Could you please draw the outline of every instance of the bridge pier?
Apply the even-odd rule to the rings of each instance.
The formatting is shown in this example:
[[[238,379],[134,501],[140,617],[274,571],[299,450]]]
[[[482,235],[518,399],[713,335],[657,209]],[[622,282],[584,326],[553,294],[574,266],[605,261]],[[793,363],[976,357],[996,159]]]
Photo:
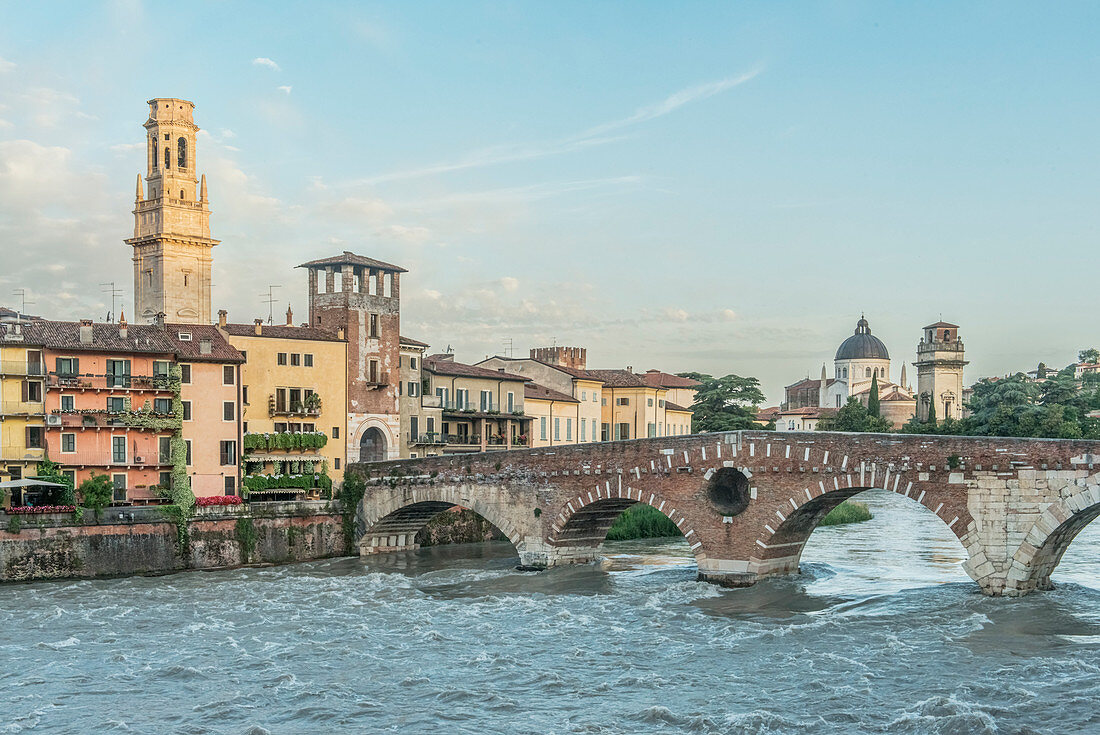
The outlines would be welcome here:
[[[364,556],[397,551],[413,551],[421,547],[415,540],[415,534],[400,533],[402,534],[378,535],[367,535],[360,541],[359,552],[360,556]]]

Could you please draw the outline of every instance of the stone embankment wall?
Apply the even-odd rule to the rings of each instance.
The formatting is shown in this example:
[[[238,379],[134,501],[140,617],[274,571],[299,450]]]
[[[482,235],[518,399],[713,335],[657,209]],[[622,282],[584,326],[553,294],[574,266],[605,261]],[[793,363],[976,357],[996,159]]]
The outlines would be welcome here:
[[[311,560],[347,554],[338,504],[330,501],[254,504],[243,508],[221,507],[197,508],[195,514],[181,526],[161,508],[107,508],[97,522],[91,510],[80,523],[69,514],[8,516],[0,512],[0,582],[69,578],[83,578],[163,573],[192,569],[210,569],[256,563],[281,563]]]

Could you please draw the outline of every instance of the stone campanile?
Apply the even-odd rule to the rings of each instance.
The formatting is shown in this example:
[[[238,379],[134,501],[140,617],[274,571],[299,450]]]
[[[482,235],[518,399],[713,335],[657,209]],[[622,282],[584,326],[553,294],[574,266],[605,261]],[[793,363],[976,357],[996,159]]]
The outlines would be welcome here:
[[[917,347],[917,359],[915,363],[918,373],[917,415],[919,420],[927,421],[931,404],[935,406],[935,416],[938,421],[950,418],[957,420],[963,417],[963,394],[964,388],[963,371],[966,364],[964,347],[958,335],[959,326],[941,321],[925,327],[923,336]]]
[[[134,235],[125,242],[133,247],[135,318],[149,322],[162,312],[169,322],[209,324],[211,320],[212,247],[219,243],[210,236],[208,203],[205,177],[197,179],[196,136],[199,130],[193,121],[193,103],[182,99],[156,98],[149,101],[149,119],[143,124],[147,131],[147,168],[144,184],[139,174],[136,191]]]

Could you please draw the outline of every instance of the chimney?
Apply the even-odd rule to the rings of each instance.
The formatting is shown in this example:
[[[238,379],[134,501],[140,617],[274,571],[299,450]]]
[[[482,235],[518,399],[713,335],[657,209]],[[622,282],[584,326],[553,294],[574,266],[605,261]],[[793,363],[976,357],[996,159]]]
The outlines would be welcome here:
[[[221,328],[225,328],[227,324],[227,311],[223,309],[218,311],[218,326]]]
[[[88,345],[93,343],[93,331],[92,320],[88,319],[83,319],[80,321],[79,334],[79,339],[81,344]]]
[[[633,373],[633,369],[631,365],[630,367],[629,365],[625,368],[627,372]]]
[[[257,336],[262,334],[262,329],[263,319],[254,319],[254,332]]]
[[[200,354],[207,355],[211,354],[212,350],[212,340],[208,338],[204,338],[200,340]]]
[[[337,329],[337,338],[341,340],[345,339],[345,331],[343,327]]]
[[[293,326],[293,315],[291,307],[288,302],[288,306],[286,314],[286,326]]]
[[[158,312],[154,318],[154,325],[158,328],[162,330],[166,328],[166,321],[165,323],[166,314],[163,312]]]
[[[126,319],[125,318],[124,309],[121,313],[120,318],[118,323],[119,327],[119,335],[121,339],[126,340],[128,332]]]

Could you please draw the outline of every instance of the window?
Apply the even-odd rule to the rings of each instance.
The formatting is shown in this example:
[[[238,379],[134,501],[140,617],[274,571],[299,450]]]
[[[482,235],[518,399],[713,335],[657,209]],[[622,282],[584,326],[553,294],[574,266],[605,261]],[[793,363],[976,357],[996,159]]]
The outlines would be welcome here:
[[[410,440],[415,441],[419,435],[419,416],[409,416],[410,436]]]
[[[113,388],[118,387],[125,388],[129,388],[131,384],[130,378],[131,374],[131,360],[120,360],[106,359],[107,388]]]
[[[331,437],[334,439],[339,439],[340,433],[339,427],[334,427],[332,428]]]
[[[408,396],[413,397],[417,397],[419,394],[419,383],[416,381],[409,381],[407,385],[408,385]]]
[[[368,370],[368,382],[373,383],[379,383],[379,361],[373,359],[369,361]]]
[[[60,399],[60,407],[62,412],[71,412],[75,411],[75,397],[72,395],[62,395]]]
[[[69,481],[75,488],[76,484],[76,474],[74,470],[62,470],[61,475],[69,480]]]
[[[607,399],[605,398],[601,398],[601,404],[602,406],[606,406],[607,404]]]
[[[124,474],[112,474],[113,498],[115,502],[125,502],[127,497],[127,476]]]
[[[220,450],[220,465],[227,466],[236,465],[236,441],[221,441],[219,446]]]
[[[61,435],[61,451],[64,453],[75,453],[75,444],[76,434],[71,433]]]
[[[872,368],[869,367],[865,368],[865,377],[871,377],[871,369]]]
[[[189,466],[192,464],[192,444],[191,440],[185,440],[186,450],[185,455],[185,464]]]
[[[587,391],[582,391],[581,400],[583,401],[587,401]]]
[[[125,463],[127,460],[126,436],[113,436],[111,441],[112,451],[112,463]]]
[[[586,433],[586,426],[587,422],[586,418],[580,418],[580,442],[587,442]]]
[[[234,496],[236,493],[236,477],[231,475],[224,477],[224,496]]]
[[[313,367],[314,363],[312,354],[306,353],[303,356],[304,367]]]
[[[597,393],[594,391],[592,395],[592,401],[595,402],[598,400]],[[606,406],[606,403],[602,404]]]
[[[191,366],[188,364],[180,364],[181,372],[181,382],[184,384],[191,384]]]
[[[373,338],[379,338],[379,318],[378,314],[373,313],[369,315],[369,330],[368,337]]]
[[[629,423],[618,423],[617,426],[617,439],[624,440],[630,440],[630,427]]]
[[[601,437],[600,441],[604,441],[605,442],[609,440],[610,430],[610,424],[606,423],[601,423]]]
[[[553,421],[554,427],[554,440],[560,440],[560,418],[555,417]]]
[[[248,386],[242,386],[242,401],[243,405],[249,405],[248,394]]]
[[[159,162],[158,137],[154,136],[151,138],[152,142],[152,153],[153,169],[155,170],[158,168]]]
[[[654,405],[653,400],[652,398],[648,398],[647,401],[647,405],[648,407],[652,407]]]
[[[566,418],[566,440],[571,442],[572,438],[572,418]]]
[[[108,397],[107,402],[107,409],[109,413],[122,413],[125,409],[125,398],[121,397]]]
[[[287,423],[279,422],[274,423],[274,431],[277,433],[282,433],[287,431],[288,427]]]
[[[156,398],[154,401],[154,412],[160,414],[172,414],[172,403],[171,399],[165,398]]]
[[[455,389],[455,407],[459,410],[463,410],[467,408],[469,404],[469,389]]]
[[[22,382],[22,398],[23,402],[42,402],[42,383],[39,381],[32,381],[26,380]]]
[[[76,358],[56,358],[56,372],[59,376],[70,377],[78,375],[79,371],[79,360]]]
[[[158,437],[158,457],[160,464],[171,464],[171,437]]]
[[[171,155],[171,151],[169,147],[165,145],[164,154],[164,166],[166,170],[170,168]]]
[[[225,365],[223,368],[223,385],[229,386],[235,384],[235,367],[231,365]]]
[[[181,136],[177,141],[177,164],[178,168],[187,168],[187,139]]]
[[[658,407],[662,407],[662,408],[666,406],[666,401],[663,399],[658,401]]]
[[[417,358],[415,357],[410,357],[409,361],[410,365],[410,369],[414,370],[417,369]]]
[[[616,398],[616,405],[620,406],[624,406],[629,405],[629,398],[624,397]]]
[[[649,422],[647,425],[647,437],[652,438],[656,436],[657,432],[657,428],[655,423]]]
[[[480,411],[490,411],[494,409],[492,399],[493,395],[492,391],[486,390],[482,390],[480,393]]]
[[[153,362],[153,376],[155,377],[164,378],[168,376],[170,364],[169,361],[157,360]]]
[[[547,417],[540,417],[540,440],[547,440]]]
[[[179,332],[178,337],[179,341],[192,341],[192,332]],[[184,277],[185,281],[184,280],[184,285],[186,285],[186,274]]]
[[[333,461],[334,461],[334,468],[335,470],[339,470],[341,466],[341,461],[339,457],[335,457]]]
[[[301,355],[298,353],[290,353],[290,362],[291,366],[300,366],[301,362]]]
[[[225,401],[223,404],[223,421],[231,421],[235,420],[235,403],[230,401]]]
[[[188,421],[192,420],[192,414],[191,401],[182,401],[183,417],[183,421]]]
[[[512,392],[507,392],[507,410],[510,414],[515,411],[515,394]]]
[[[310,433],[315,432],[316,428],[315,424],[311,423],[303,423],[303,431]]]
[[[287,353],[277,353],[277,365],[284,366],[287,364]]]
[[[189,274],[186,270],[183,273],[183,286],[187,287],[189,284]],[[190,339],[190,334],[189,337]]]

